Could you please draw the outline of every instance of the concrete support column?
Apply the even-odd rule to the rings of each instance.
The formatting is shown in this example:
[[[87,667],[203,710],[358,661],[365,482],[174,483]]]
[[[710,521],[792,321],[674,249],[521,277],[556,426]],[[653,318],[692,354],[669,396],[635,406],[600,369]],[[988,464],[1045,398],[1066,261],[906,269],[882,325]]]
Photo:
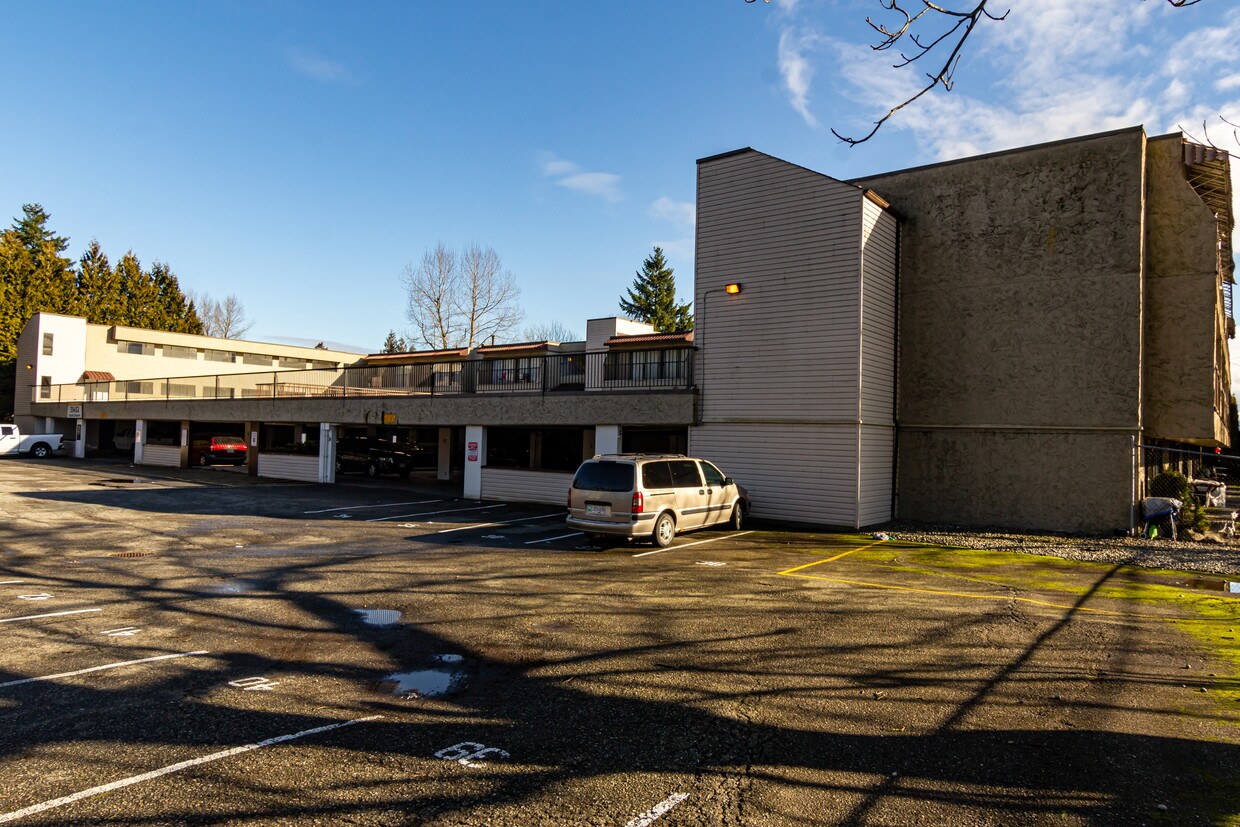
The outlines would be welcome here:
[[[446,481],[451,479],[451,453],[452,429],[448,427],[440,427],[438,431],[438,452],[437,479]]]
[[[620,427],[616,425],[595,425],[595,444],[594,449],[596,454],[620,453]]]
[[[465,435],[465,454],[463,492],[465,498],[480,499],[482,494],[481,471],[486,459],[485,428],[478,425],[466,426]]]
[[[142,464],[143,458],[143,448],[146,436],[146,429],[144,420],[139,419],[134,421],[133,440],[133,464],[138,465]]]
[[[80,418],[75,421],[75,439],[73,452],[73,456],[80,459],[85,458],[86,448],[86,420]]]
[[[336,438],[337,434],[336,425],[332,423],[320,423],[319,446],[319,458],[318,483],[334,483],[336,472]]]
[[[258,470],[259,438],[260,423],[256,422],[247,422],[245,428],[247,447],[247,468],[249,476],[257,476]]]
[[[52,434],[56,433],[55,426],[55,419],[52,417],[44,417],[44,427],[41,433],[48,434]]]
[[[190,421],[182,421],[180,424],[180,467],[185,468],[189,467],[189,443]]]

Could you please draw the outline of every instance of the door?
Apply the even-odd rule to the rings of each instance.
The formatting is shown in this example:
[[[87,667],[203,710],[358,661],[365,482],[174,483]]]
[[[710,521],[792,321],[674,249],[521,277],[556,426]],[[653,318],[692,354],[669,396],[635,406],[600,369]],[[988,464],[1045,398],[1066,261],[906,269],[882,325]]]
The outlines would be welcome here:
[[[671,471],[673,487],[675,491],[676,509],[679,515],[677,523],[678,529],[692,529],[705,525],[709,509],[709,502],[706,496],[706,490],[696,462],[692,460],[673,460],[668,462]]]
[[[0,425],[0,455],[17,453],[19,448],[19,438],[17,432],[16,426],[10,425]]]
[[[701,470],[705,485],[705,495],[709,508],[704,521],[704,525],[714,525],[725,521],[729,519],[735,495],[735,485],[725,485],[725,475],[709,462],[700,461]]]

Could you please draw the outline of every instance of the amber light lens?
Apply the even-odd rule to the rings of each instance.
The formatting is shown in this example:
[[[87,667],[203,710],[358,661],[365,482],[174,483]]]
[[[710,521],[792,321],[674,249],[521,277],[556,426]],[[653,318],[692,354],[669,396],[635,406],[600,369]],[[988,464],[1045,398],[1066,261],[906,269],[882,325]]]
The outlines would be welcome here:
[[[739,294],[741,291],[741,285],[738,283],[730,283],[725,286],[725,292],[729,294]]]

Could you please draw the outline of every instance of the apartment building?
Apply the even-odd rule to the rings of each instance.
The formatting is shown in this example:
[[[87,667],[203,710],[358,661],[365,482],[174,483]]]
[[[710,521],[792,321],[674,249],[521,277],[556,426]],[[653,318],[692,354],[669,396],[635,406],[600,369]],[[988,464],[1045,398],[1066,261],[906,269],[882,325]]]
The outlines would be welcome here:
[[[81,428],[87,445],[108,420],[146,424],[134,457],[184,465],[186,438],[197,430],[231,428],[249,437],[253,473],[331,482],[335,438],[358,430],[435,443],[439,479],[460,478],[464,495],[560,503],[575,463],[594,452],[676,450],[710,457],[751,491],[756,518],[861,529],[895,518],[983,526],[1105,532],[1129,527],[1153,467],[1144,462],[1141,445],[1226,445],[1233,279],[1230,158],[1177,133],[1152,138],[1134,128],[844,181],[745,147],[698,161],[694,332],[666,335],[622,318],[589,319],[586,342],[509,343],[467,350],[367,356],[96,326],[43,313],[30,321],[19,345],[18,413],[37,425]]]

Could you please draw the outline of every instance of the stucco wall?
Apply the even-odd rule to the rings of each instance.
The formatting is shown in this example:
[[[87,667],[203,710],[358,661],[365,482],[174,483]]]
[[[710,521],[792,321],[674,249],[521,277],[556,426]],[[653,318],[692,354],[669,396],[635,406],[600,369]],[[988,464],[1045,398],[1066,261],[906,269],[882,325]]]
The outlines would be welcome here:
[[[1077,532],[1098,532],[1129,528],[1133,498],[1133,437],[1120,434],[1040,433],[964,430],[931,430],[907,429],[900,432],[900,461],[897,511],[900,517],[919,521]]]
[[[1190,186],[1185,175],[1182,138],[1177,134],[1149,140],[1147,155],[1148,182],[1147,211],[1148,266],[1147,281],[1145,426],[1147,437],[1192,442],[1226,441],[1225,410],[1215,396],[1216,372],[1223,369],[1218,341],[1226,342],[1225,321],[1219,309],[1221,303],[1217,267],[1217,232],[1213,213]]]
[[[898,418],[901,430],[898,515],[922,519],[950,517],[980,524],[1108,530],[1126,524],[1132,474],[1126,453],[1131,434],[1139,433],[1142,371],[1144,134],[1140,128],[880,176],[856,182],[875,189],[901,216]],[[1090,439],[1062,432],[1062,428],[1093,429],[1117,434]],[[1100,470],[1110,479],[1103,498],[1091,477]],[[935,469],[950,458],[951,473]]]

